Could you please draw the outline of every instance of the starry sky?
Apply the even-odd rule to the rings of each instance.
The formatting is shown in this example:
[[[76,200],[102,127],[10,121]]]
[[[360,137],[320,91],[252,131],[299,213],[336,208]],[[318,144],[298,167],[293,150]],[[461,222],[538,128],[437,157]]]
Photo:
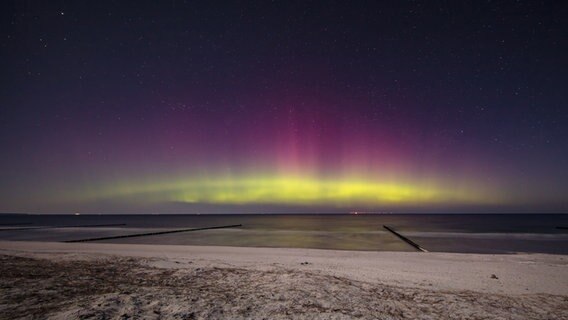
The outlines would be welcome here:
[[[568,4],[558,1],[173,1],[2,1],[0,37],[0,212],[48,213],[224,213],[333,212],[564,212],[568,211],[568,100],[567,85]]]

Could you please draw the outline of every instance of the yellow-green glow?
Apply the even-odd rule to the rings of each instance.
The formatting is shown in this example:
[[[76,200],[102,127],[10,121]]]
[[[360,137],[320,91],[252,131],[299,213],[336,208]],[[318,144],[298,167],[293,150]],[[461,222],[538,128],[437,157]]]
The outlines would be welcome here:
[[[438,191],[423,189],[405,185],[386,184],[358,181],[323,181],[314,179],[295,177],[285,178],[281,177],[267,178],[248,178],[237,180],[211,181],[203,181],[198,186],[183,188],[174,196],[174,200],[186,202],[199,202],[233,204],[264,203],[303,204],[348,203],[352,202],[369,204],[386,203],[395,203],[409,201],[430,202],[436,198]]]
[[[179,179],[149,180],[114,183],[90,192],[88,196],[82,194],[91,200],[110,198],[131,198],[142,201],[222,204],[273,204],[296,205],[329,205],[339,207],[354,206],[453,204],[453,203],[470,204],[494,203],[500,201],[488,193],[483,193],[470,187],[459,187],[455,185],[420,181],[401,182],[389,180],[381,181],[374,179],[350,178],[320,178],[308,175],[249,174],[237,176],[195,176]]]

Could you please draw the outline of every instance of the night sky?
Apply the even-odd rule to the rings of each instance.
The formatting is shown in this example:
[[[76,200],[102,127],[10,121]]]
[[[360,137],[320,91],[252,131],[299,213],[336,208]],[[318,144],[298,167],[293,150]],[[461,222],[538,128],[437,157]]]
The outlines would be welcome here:
[[[562,1],[344,1],[273,1],[174,1],[3,1],[1,5],[0,52],[0,212],[95,213],[382,212],[568,212],[568,22],[568,5]]]

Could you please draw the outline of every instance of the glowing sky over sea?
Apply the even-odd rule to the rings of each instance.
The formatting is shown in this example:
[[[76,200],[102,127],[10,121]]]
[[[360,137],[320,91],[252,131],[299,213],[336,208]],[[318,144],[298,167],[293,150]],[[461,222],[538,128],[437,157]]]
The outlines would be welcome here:
[[[399,2],[389,8],[377,3],[261,3],[216,5],[212,3],[142,3],[134,7],[124,3],[32,3],[6,2],[2,11],[10,25],[2,31],[1,147],[0,212],[182,213],[309,212],[561,212],[568,209],[568,119],[565,68],[560,67],[567,44],[564,19],[557,7],[535,3],[500,6],[482,3],[467,5]]]

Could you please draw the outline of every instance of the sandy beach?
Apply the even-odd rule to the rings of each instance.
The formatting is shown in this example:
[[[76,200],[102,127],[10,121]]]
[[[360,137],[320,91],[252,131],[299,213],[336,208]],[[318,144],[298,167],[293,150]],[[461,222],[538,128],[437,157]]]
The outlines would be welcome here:
[[[75,244],[48,242],[17,242],[1,241],[0,246],[0,318],[5,319],[222,319],[352,319],[568,319],[568,257],[561,255],[531,254],[497,255],[403,252],[369,252],[298,249],[79,243]]]

